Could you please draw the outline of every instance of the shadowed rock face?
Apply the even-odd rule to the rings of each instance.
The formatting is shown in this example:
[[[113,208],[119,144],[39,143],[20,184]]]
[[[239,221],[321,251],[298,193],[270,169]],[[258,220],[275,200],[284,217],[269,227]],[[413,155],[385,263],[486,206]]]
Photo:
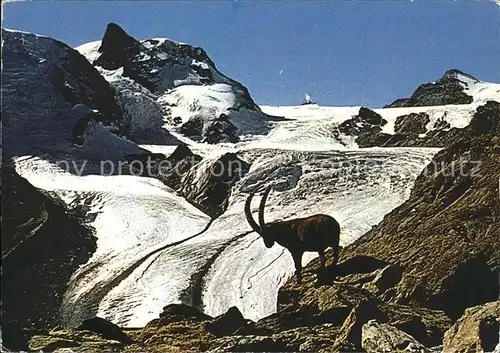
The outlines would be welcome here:
[[[60,41],[27,33],[15,32],[2,29],[2,91],[3,95],[2,114],[4,146],[4,155],[9,157],[23,153],[39,154],[41,149],[69,150],[72,146],[67,142],[82,144],[89,123],[78,120],[92,112],[97,112],[90,118],[105,125],[118,124],[122,119],[122,112],[114,97],[115,92],[94,67],[78,52]],[[74,139],[75,129],[79,138]],[[80,108],[85,108],[86,112],[82,113]]]
[[[81,224],[76,216],[68,213],[62,202],[39,191],[9,167],[3,165],[2,170],[2,336],[4,345],[14,350],[27,349],[25,333],[21,329],[46,329],[59,325],[59,309],[70,278],[77,267],[88,260],[96,247],[92,232]]]
[[[164,183],[175,190],[179,190],[181,186],[183,176],[193,167],[199,163],[202,159],[201,157],[195,154],[184,144],[180,144],[170,156],[165,159],[166,163],[159,168],[157,177]]]
[[[338,127],[338,131],[343,134],[354,136],[358,136],[367,133],[376,133],[381,131],[381,126],[383,126],[388,122],[379,115],[379,114],[365,107],[361,107],[357,115],[352,118],[345,121],[341,123]]]
[[[428,114],[424,113],[409,113],[411,114],[401,116],[396,118],[394,131],[397,133],[406,133],[415,135],[422,134],[427,132],[426,126],[430,120]]]
[[[227,153],[215,160],[202,162],[190,169],[182,179],[182,184],[179,191],[187,200],[208,215],[214,218],[222,214],[227,207],[229,197],[231,193],[231,189],[238,180],[248,172],[250,164],[238,158],[235,153]]]
[[[444,351],[450,351],[462,353],[476,351],[492,352],[499,343],[500,307],[500,301],[496,301],[467,309],[463,315],[446,333],[444,338],[443,347]]]
[[[429,106],[455,104],[467,104],[472,103],[473,98],[465,93],[461,82],[458,77],[458,75],[463,75],[477,81],[477,79],[458,70],[448,70],[443,77],[434,83],[428,83],[420,85],[412,95],[410,98],[405,98],[399,99],[390,104],[385,106],[385,108],[398,107],[408,107]]]

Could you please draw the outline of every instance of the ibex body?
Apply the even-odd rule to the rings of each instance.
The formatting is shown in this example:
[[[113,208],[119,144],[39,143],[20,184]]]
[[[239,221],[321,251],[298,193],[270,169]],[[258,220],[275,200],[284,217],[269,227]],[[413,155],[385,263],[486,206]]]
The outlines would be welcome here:
[[[251,201],[254,195],[250,193],[245,205],[245,214],[248,222],[254,231],[260,234],[264,241],[266,247],[271,248],[275,242],[288,249],[292,256],[295,264],[297,280],[300,284],[301,278],[301,262],[303,253],[307,251],[318,252],[321,262],[321,266],[325,267],[325,251],[328,247],[332,247],[333,253],[333,264],[336,264],[338,260],[340,231],[340,225],[333,217],[322,214],[318,214],[303,218],[299,218],[283,221],[265,223],[264,218],[264,213],[265,203],[271,189],[269,186],[264,193],[259,208],[259,225],[255,222],[251,214],[250,207]]]

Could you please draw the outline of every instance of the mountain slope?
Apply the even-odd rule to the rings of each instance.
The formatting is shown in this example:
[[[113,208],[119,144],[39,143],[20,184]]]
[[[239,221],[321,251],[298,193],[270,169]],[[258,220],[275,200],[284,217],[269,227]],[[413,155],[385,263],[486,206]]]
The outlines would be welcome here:
[[[37,330],[55,327],[61,323],[59,310],[71,276],[76,269],[87,261],[96,248],[92,230],[84,225],[76,212],[70,213],[61,201],[35,188],[8,166],[2,166],[2,334],[3,344],[15,350],[26,350],[26,330]]]
[[[32,34],[2,29],[2,91],[3,99],[2,110],[4,157],[26,154],[60,153],[83,157],[120,158],[125,154],[142,151],[135,144],[122,138],[118,125],[122,118],[122,112],[114,99],[114,91],[98,72],[79,53],[63,43],[53,39]]]
[[[500,160],[498,156],[500,124],[500,102],[490,102],[478,109],[470,126],[463,130],[451,146],[438,153],[417,179],[409,200],[386,216],[381,223],[358,240],[345,252],[343,256],[370,255],[391,262],[397,261],[403,268],[411,269],[403,278],[394,295],[399,301],[413,302],[443,309],[454,317],[461,314],[465,308],[496,299],[498,295],[498,284],[494,274],[500,270],[500,255],[498,191],[498,181],[500,177]]]

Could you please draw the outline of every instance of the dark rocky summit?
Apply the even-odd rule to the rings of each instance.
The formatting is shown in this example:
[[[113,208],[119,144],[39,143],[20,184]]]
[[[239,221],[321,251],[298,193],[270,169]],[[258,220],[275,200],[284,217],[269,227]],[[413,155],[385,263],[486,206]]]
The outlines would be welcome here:
[[[110,23],[107,28],[98,51],[100,55],[93,61],[93,65],[108,70],[123,69],[122,78],[111,82],[117,91],[118,100],[123,107],[125,119],[124,127],[137,139],[143,141],[145,137],[153,140],[166,121],[183,134],[194,139],[213,144],[221,142],[239,142],[238,133],[248,130],[261,133],[268,130],[266,121],[275,118],[264,114],[252,99],[247,88],[240,83],[224,75],[218,71],[214,63],[203,49],[166,39],[154,39],[138,40],[129,35],[118,24]],[[130,109],[131,102],[136,102],[143,107],[138,111]],[[182,119],[175,109],[180,106],[186,107]],[[156,138],[169,142],[173,137],[168,134]],[[145,120],[149,120],[154,129],[143,125]],[[181,86],[189,86],[194,90],[183,90]],[[184,117],[185,122],[179,127]]]
[[[434,106],[438,105],[459,104],[467,104],[472,103],[473,98],[465,93],[463,86],[468,84],[460,80],[460,76],[464,76],[474,81],[479,81],[473,77],[458,70],[454,69],[446,72],[444,76],[436,82],[423,84],[419,86],[410,98],[405,98],[399,99],[390,104],[385,106],[385,108],[402,107]]]
[[[101,55],[92,63],[105,69],[114,70],[123,67],[123,75],[132,79],[154,93],[161,94],[166,90],[174,87],[174,81],[187,79],[190,73],[200,78],[200,84],[213,82],[212,70],[204,69],[198,64],[192,64],[193,60],[199,63],[203,63],[215,69],[215,64],[208,56],[206,52],[201,48],[175,42],[169,40],[161,41],[154,39],[139,41],[129,35],[117,24],[111,23],[107,27],[99,51]],[[165,70],[157,70],[164,67],[176,68],[169,70],[169,75],[165,75]]]
[[[27,349],[26,342],[31,330],[40,330],[56,327],[60,322],[59,311],[70,277],[79,265],[85,263],[96,249],[96,245],[92,231],[83,225],[77,214],[69,213],[63,202],[35,188],[16,173],[14,169],[4,165],[2,169],[2,332],[3,344],[11,349],[20,350]]]

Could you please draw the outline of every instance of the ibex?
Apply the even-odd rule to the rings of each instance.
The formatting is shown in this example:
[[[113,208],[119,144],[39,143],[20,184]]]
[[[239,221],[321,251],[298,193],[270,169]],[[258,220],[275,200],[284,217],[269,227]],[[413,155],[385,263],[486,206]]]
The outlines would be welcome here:
[[[333,253],[333,264],[337,264],[339,252],[340,225],[333,217],[322,214],[317,214],[303,218],[299,218],[283,221],[278,221],[266,224],[264,220],[264,211],[266,200],[272,187],[268,187],[265,191],[261,200],[259,210],[259,226],[253,219],[250,208],[251,203],[254,193],[251,193],[246,200],[245,209],[245,214],[248,222],[254,231],[255,231],[262,237],[267,248],[271,248],[276,242],[289,250],[293,258],[295,266],[297,278],[297,283],[301,283],[301,262],[303,253],[307,251],[318,252],[322,267],[325,267],[325,251],[328,247],[332,247]]]

